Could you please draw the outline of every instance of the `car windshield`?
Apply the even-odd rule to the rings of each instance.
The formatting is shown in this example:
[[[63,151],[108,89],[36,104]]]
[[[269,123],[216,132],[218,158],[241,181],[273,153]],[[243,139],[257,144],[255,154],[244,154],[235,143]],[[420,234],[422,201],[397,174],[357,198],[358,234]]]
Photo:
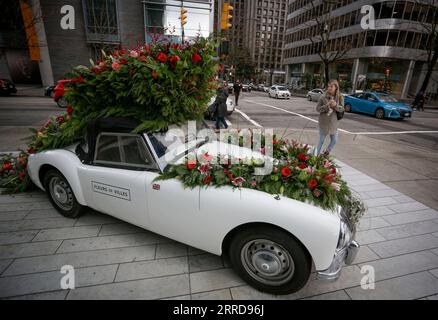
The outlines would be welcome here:
[[[394,97],[389,95],[385,95],[379,94],[381,95],[377,95],[380,101],[381,100],[383,102],[398,102],[398,100]]]
[[[278,87],[278,90],[283,91],[287,91],[288,89],[284,87]]]

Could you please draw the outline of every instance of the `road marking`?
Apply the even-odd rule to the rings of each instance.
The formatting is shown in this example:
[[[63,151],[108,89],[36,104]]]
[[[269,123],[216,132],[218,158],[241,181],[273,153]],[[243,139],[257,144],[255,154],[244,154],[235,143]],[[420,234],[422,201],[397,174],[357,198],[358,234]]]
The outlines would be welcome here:
[[[241,115],[248,121],[257,127],[262,128],[264,127],[257,122],[250,118],[247,114],[236,108],[235,107],[235,111],[239,113]]]
[[[381,132],[353,132],[343,129],[337,129],[340,131],[348,134],[355,135],[390,135],[403,134],[434,133],[438,133],[438,130],[420,131],[422,130],[404,131]],[[290,111],[282,108],[277,107],[263,103],[256,102],[251,100],[245,100],[248,102],[260,105],[288,113],[305,119],[312,122],[317,123],[318,123],[318,121],[314,119],[295,112]],[[249,116],[245,114],[246,117],[248,117],[247,120],[252,121],[252,120]]]

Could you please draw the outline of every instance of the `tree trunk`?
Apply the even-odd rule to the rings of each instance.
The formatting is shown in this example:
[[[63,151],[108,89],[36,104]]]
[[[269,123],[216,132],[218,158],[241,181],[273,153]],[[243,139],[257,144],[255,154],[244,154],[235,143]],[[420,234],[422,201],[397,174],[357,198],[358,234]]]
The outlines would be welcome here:
[[[324,71],[325,77],[324,81],[326,89],[328,86],[328,82],[330,81],[329,70],[329,64],[324,62]]]
[[[438,59],[438,50],[435,50],[431,60],[429,64],[428,62],[428,69],[422,85],[420,91],[423,91],[421,92],[425,93],[430,81],[431,76],[435,66]]]

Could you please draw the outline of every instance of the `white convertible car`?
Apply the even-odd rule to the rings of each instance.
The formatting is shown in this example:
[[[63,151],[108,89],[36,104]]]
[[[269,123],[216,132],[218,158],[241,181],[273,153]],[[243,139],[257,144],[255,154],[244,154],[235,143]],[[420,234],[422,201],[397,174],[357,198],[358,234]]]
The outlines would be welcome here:
[[[344,264],[351,264],[360,246],[353,240],[354,230],[346,218],[346,208],[340,208],[335,212],[329,212],[315,206],[288,198],[275,197],[267,193],[249,189],[234,189],[230,187],[185,189],[179,180],[155,181],[158,175],[168,167],[164,155],[170,146],[160,133],[130,134],[136,125],[124,119],[106,119],[91,122],[87,130],[87,138],[71,147],[43,152],[30,156],[28,166],[32,181],[40,188],[46,191],[53,206],[65,217],[76,218],[88,207],[175,240],[211,253],[227,257],[236,272],[251,285],[261,291],[277,294],[285,294],[296,292],[306,284],[314,267],[319,278],[329,280],[337,279]],[[197,141],[193,149],[205,151],[217,146],[219,142]],[[184,158],[185,152],[175,152],[175,157]]]

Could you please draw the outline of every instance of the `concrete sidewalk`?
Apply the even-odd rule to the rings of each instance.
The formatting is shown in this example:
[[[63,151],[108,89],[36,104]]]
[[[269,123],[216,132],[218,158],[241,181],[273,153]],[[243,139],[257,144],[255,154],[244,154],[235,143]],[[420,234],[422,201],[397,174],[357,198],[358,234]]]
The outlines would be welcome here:
[[[221,258],[197,250],[99,213],[91,212],[75,220],[63,218],[51,206],[43,192],[35,192],[13,196],[0,195],[0,297],[18,299],[345,299],[438,299],[438,212],[345,164],[338,162],[342,167],[341,171],[352,188],[359,193],[369,208],[359,227],[357,237],[362,246],[354,265],[345,268],[338,282],[327,283],[312,279],[305,288],[295,294],[287,296],[275,296],[261,293],[244,284]],[[65,265],[73,265],[76,271],[76,290],[60,290],[61,268]],[[376,281],[374,290],[364,290],[359,286],[363,275],[360,270],[365,264],[375,268]]]

